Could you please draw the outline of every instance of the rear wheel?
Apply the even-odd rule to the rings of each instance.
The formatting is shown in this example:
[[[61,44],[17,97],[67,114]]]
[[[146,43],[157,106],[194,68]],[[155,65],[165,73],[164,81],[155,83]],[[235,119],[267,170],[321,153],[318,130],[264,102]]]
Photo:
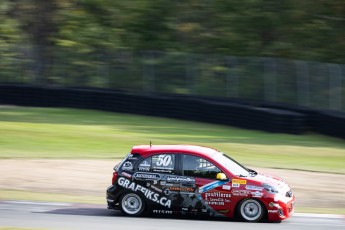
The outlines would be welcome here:
[[[254,199],[246,199],[242,201],[241,202],[238,207],[238,211],[237,209],[238,214],[242,219],[243,220],[249,222],[256,222],[261,220],[264,215],[264,211],[265,209],[262,204],[258,201]]]
[[[143,199],[138,195],[134,193],[127,193],[122,195],[119,201],[121,211],[126,215],[129,216],[139,216],[143,214],[145,207],[145,203]]]

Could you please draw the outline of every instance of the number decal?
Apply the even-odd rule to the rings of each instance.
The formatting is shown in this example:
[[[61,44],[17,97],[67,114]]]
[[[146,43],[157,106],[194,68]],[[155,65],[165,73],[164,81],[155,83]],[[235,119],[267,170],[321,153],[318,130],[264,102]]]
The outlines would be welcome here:
[[[161,166],[168,167],[166,166],[170,165],[172,159],[171,155],[159,155],[159,156],[158,160],[156,164],[157,166]]]

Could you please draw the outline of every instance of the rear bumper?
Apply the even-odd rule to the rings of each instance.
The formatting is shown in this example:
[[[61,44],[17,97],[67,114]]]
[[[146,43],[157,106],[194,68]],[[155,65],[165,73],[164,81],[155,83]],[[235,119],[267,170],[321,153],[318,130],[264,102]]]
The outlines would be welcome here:
[[[111,185],[113,186],[108,187],[106,191],[106,195],[107,207],[109,209],[118,209],[118,197],[119,197],[116,186]]]

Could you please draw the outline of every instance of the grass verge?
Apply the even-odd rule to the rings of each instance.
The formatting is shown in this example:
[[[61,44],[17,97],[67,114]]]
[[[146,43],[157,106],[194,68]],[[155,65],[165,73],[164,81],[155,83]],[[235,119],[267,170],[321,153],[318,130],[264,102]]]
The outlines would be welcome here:
[[[153,117],[87,110],[55,108],[7,107],[3,105],[0,109],[0,158],[83,158],[121,158],[127,154],[133,145],[147,144],[151,141],[155,144],[194,144],[213,147],[228,154],[245,165],[261,167],[282,168],[338,173],[345,173],[343,165],[345,161],[345,144],[343,140],[315,134],[296,135],[276,134],[258,131],[240,129],[226,126]]]
[[[49,193],[35,192],[30,191],[8,190],[0,190],[0,200],[22,200],[37,201],[58,202],[78,203],[97,204],[102,204],[106,205],[106,202],[105,197],[90,196],[70,195],[53,193]]]

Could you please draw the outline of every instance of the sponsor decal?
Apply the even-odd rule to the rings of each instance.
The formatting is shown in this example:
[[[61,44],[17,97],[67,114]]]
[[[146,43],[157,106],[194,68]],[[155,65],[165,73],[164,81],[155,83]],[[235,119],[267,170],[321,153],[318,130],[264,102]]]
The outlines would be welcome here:
[[[127,161],[123,164],[122,169],[125,170],[133,170],[133,166],[131,162]]]
[[[149,164],[148,160],[144,160],[140,165],[140,166],[145,167],[151,167],[150,162]]]
[[[169,189],[165,189],[164,192],[164,194],[168,195],[167,196],[171,193]]]
[[[132,176],[131,174],[124,172],[121,173],[121,174],[126,177],[129,178],[133,177]]]
[[[172,191],[185,192],[189,192],[194,193],[195,191],[195,189],[191,187],[183,187],[173,186],[168,188],[170,189],[168,190]]]
[[[158,157],[158,161],[156,163],[157,166],[161,166],[166,167],[170,165],[172,161],[172,156],[170,155],[159,155]]]
[[[165,186],[174,186],[174,184],[170,183],[166,183],[166,181],[160,181],[160,185]]]
[[[242,179],[232,179],[232,187],[240,187],[241,184],[245,185],[247,181]]]
[[[153,185],[151,185],[151,188],[158,192],[162,193],[163,192],[162,189],[159,188]]]
[[[162,155],[153,156],[152,165],[153,170],[157,170],[155,171],[161,170],[165,172],[167,172],[173,170],[174,166],[174,159],[173,155],[167,154],[160,154]]]
[[[149,189],[127,179],[123,177],[120,177],[118,180],[118,184],[123,187],[127,189],[131,190],[135,192],[139,191],[144,194],[144,196],[148,199],[161,205],[169,208],[171,207],[171,200],[166,197],[162,196],[159,194]]]
[[[242,196],[247,197],[250,193],[250,191],[246,190],[233,190],[232,193],[232,195],[237,196]]]
[[[259,191],[254,191],[256,192],[251,192],[252,196],[253,197],[258,198],[262,198],[263,194],[263,193]]]
[[[232,183],[239,184],[246,184],[247,181],[242,179],[232,179]]]
[[[128,157],[129,160],[136,160],[137,158],[132,155],[134,154],[129,154]]]
[[[158,214],[173,214],[173,211],[167,210],[152,210],[153,213]]]
[[[263,187],[256,186],[250,185],[246,185],[246,189],[251,190],[262,191],[263,189]]]
[[[231,186],[229,185],[223,185],[222,188],[224,190],[231,190]]]
[[[225,203],[221,198],[216,198],[218,199],[213,199],[209,201],[205,201],[205,204],[212,205],[222,206],[226,204]]]
[[[211,193],[206,192],[205,195],[205,203],[209,205],[226,205],[224,204],[230,202],[230,200],[225,198],[230,198],[231,196],[231,194],[229,193],[213,192],[209,192]]]
[[[162,169],[153,168],[152,171],[157,172],[168,173],[172,173],[172,170]]]
[[[215,181],[204,185],[200,187],[199,188],[199,193],[203,193],[211,190],[224,184],[228,182],[229,181]]]
[[[277,210],[268,210],[268,213],[277,213],[279,211]]]
[[[213,192],[209,193],[205,193],[205,199],[207,199],[211,197],[222,198],[230,198],[231,196],[231,194],[229,193]]]
[[[156,180],[154,181],[160,180],[161,176],[160,174],[156,173],[148,173],[140,172],[136,172],[133,176],[135,179],[140,180]]]
[[[193,178],[188,177],[174,176],[167,176],[166,178],[166,182],[171,183],[188,183],[195,184],[195,179]]]
[[[151,167],[151,165],[150,160],[147,159],[145,160],[139,164],[138,169],[140,171],[150,171]]]
[[[139,171],[143,171],[147,172],[150,171],[150,167],[145,167],[139,166],[138,169]]]

